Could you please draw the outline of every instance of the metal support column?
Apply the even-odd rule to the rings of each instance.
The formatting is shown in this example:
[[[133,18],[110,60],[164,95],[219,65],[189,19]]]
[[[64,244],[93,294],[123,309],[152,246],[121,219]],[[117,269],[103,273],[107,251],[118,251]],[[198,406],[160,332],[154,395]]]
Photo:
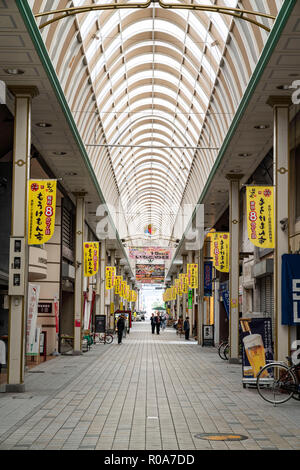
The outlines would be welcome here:
[[[39,94],[36,87],[17,87],[10,87],[11,92],[15,97],[15,125],[13,159],[12,211],[11,236],[9,274],[9,294],[10,298],[9,307],[8,357],[8,376],[6,388],[6,392],[25,392],[24,380],[25,360],[26,322],[28,282],[28,250],[27,235],[28,231],[27,224],[28,203],[27,186],[30,173],[31,129],[31,111],[32,99]],[[15,256],[20,259],[20,273],[15,275],[14,264]]]
[[[229,205],[230,211],[229,216],[230,238],[230,270],[229,274],[230,296],[230,318],[229,331],[230,353],[230,357],[229,362],[234,363],[239,363],[239,252],[240,242],[239,238],[240,226],[240,206],[239,202],[240,186],[240,181],[244,175],[233,174],[229,174],[225,176],[228,179],[230,187],[229,194]]]
[[[281,278],[282,255],[290,253],[289,240],[289,203],[290,169],[289,126],[289,109],[292,103],[290,97],[284,96],[271,96],[268,101],[274,112],[274,166],[275,204],[275,239],[274,262],[274,297],[275,319],[275,358],[280,361],[284,361],[290,353],[290,348],[289,327],[282,324],[281,302],[282,276]],[[287,230],[282,230],[281,221],[287,221]]]
[[[74,335],[73,354],[77,355],[81,354],[81,349],[83,321],[83,289],[84,275],[83,252],[84,232],[85,210],[85,197],[86,193],[75,193],[76,199],[76,224],[75,247],[75,277],[74,300]]]

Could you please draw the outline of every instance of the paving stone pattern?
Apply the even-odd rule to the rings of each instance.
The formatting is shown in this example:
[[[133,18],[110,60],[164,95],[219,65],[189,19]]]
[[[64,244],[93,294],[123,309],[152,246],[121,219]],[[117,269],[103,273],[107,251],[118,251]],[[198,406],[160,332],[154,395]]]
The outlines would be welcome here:
[[[300,403],[293,400],[275,407],[263,401],[255,389],[242,389],[241,365],[233,365],[219,359],[215,348],[202,348],[195,343],[178,337],[174,329],[167,329],[159,335],[151,335],[150,323],[135,323],[131,332],[119,346],[115,338],[113,345],[98,344],[81,356],[61,356],[38,366],[25,375],[26,392],[22,394],[0,393],[0,450],[30,449],[45,450],[198,450],[226,449],[230,450],[259,449],[300,450]],[[236,433],[248,436],[247,440],[236,442],[217,442],[202,440],[194,436],[200,433]]]

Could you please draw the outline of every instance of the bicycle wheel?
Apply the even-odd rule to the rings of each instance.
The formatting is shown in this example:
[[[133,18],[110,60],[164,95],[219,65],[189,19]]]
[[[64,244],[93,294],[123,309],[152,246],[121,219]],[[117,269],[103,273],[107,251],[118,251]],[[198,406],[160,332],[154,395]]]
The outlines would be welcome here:
[[[230,346],[229,343],[227,343],[224,348],[223,351],[223,353],[226,361],[227,360],[229,359]]]
[[[224,342],[222,343],[221,343],[218,349],[218,352],[219,356],[222,360],[226,360],[228,359],[229,349],[229,344],[228,342]]]
[[[109,334],[107,334],[106,337],[105,341],[107,344],[111,344],[112,343],[114,338],[113,339],[113,335]]]
[[[286,365],[279,363],[271,363],[262,368],[257,377],[257,389],[260,396],[266,401],[275,405],[278,404],[284,403],[290,399],[297,390],[297,380],[292,370]]]

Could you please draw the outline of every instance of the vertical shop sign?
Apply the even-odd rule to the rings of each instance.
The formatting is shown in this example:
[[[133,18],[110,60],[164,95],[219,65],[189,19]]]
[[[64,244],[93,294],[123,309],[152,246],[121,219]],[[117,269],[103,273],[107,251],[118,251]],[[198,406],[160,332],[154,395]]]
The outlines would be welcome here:
[[[172,300],[175,301],[176,299],[177,290],[175,286],[172,286]]]
[[[115,267],[106,266],[106,290],[110,290],[114,288],[115,274]]]
[[[53,304],[54,306],[55,321],[56,327],[56,333],[59,333],[59,303],[57,295],[56,297],[55,295]]]
[[[122,276],[116,276],[114,285],[115,289],[115,294],[120,295],[121,295],[122,291]]]
[[[99,267],[99,242],[86,242],[83,244],[84,248],[84,276],[89,277],[96,275],[98,271]]]
[[[192,308],[193,306],[193,290],[190,289],[188,292],[188,308]]]
[[[240,335],[242,340],[243,350],[242,357],[243,379],[251,379],[256,378],[262,367],[273,360],[274,353],[273,352],[272,329],[272,320],[269,316],[265,318],[240,319]],[[266,370],[265,374],[265,378],[268,378],[268,373]]]
[[[229,317],[230,312],[229,301],[229,290],[228,281],[225,282],[220,284],[219,292],[221,296],[224,306],[228,319]]]
[[[28,312],[26,334],[26,355],[37,355],[38,353],[39,333],[37,327],[38,304],[40,291],[40,286],[29,283],[28,286]]]
[[[36,245],[48,242],[54,234],[55,226],[56,198],[56,192],[57,180],[29,180],[28,185],[28,245]]]
[[[294,254],[286,254],[282,256],[282,319],[281,321],[282,325],[299,326],[300,324],[300,255]]]
[[[248,239],[256,246],[262,248],[275,248],[275,240],[274,236],[275,232],[274,213],[274,186],[248,186],[246,194],[247,214]]]
[[[229,271],[229,261],[230,239],[230,235],[227,231],[226,233],[222,232],[217,232],[212,234],[213,252],[213,265],[218,271],[228,273]]]
[[[189,283],[188,282],[188,278],[187,274],[183,274],[182,278],[183,282],[183,293],[187,294],[188,292]]]
[[[207,297],[211,297],[212,295],[212,270],[213,266],[212,262],[204,262],[204,296]]]
[[[188,263],[187,268],[188,286],[191,288],[198,288],[198,264],[189,264]]]

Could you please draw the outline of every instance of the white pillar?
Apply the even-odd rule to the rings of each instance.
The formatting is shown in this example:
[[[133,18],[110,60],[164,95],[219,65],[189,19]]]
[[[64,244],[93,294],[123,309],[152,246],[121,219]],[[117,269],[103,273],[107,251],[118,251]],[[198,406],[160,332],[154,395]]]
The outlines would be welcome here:
[[[114,323],[114,312],[115,308],[114,299],[115,295],[114,293],[115,291],[114,286],[110,291],[110,301],[109,320],[109,326],[112,330]],[[110,250],[110,266],[115,267],[115,258],[116,250]]]
[[[178,293],[177,295],[176,306],[177,321],[179,320],[180,314],[181,313],[180,310],[181,297]],[[180,268],[179,266],[177,269],[177,278],[179,278]]]
[[[203,247],[199,252],[199,261],[198,272],[199,276],[198,283],[199,287],[198,288],[198,330],[197,334],[198,338],[198,344],[202,346],[203,340],[203,335],[204,313],[204,245]]]
[[[186,318],[187,314],[187,302],[188,294],[184,293],[183,293],[182,297],[183,311],[183,322]],[[186,274],[187,270],[187,255],[182,255],[183,265],[183,273]]]
[[[215,345],[218,345],[220,341],[220,312],[219,291],[219,286],[220,284],[219,279],[215,279],[214,282],[214,311],[214,341]]]
[[[106,240],[102,240],[101,242],[100,249],[100,310],[99,314],[101,315],[105,315],[105,278],[106,258]]]
[[[274,297],[275,319],[275,336],[274,340],[276,360],[284,361],[290,353],[290,348],[289,327],[281,324],[282,320],[281,305],[281,289],[282,279],[281,275],[282,261],[282,255],[290,253],[289,240],[289,226],[287,231],[282,230],[280,221],[285,220],[290,220],[289,215],[289,199],[290,167],[289,163],[290,159],[289,136],[289,109],[291,105],[291,101],[289,97],[283,96],[271,96],[268,101],[268,104],[273,107],[274,115],[274,174],[275,196],[275,239],[274,262]]]
[[[190,330],[191,334],[193,333],[194,313],[194,292],[192,292],[193,296],[193,302],[191,306],[190,306],[188,301],[187,303],[189,320],[190,324]],[[193,252],[189,250],[187,258],[187,262],[188,264],[192,264],[193,262]],[[188,287],[188,292],[190,291],[194,291],[193,289],[189,288]]]
[[[125,281],[125,270],[124,265],[123,267],[122,265],[120,270],[123,281]],[[120,310],[124,310],[125,303],[124,298],[120,298]]]
[[[9,289],[10,302],[9,307],[8,365],[7,392],[25,392],[24,375],[25,366],[26,314],[27,310],[28,272],[28,244],[27,237],[28,233],[27,220],[28,206],[27,187],[30,171],[31,133],[31,109],[32,99],[39,94],[36,87],[16,87],[9,88],[15,97],[15,126],[13,160],[12,210],[11,237]],[[12,272],[15,257],[21,258],[20,277],[18,281],[14,280],[14,272]],[[20,252],[17,250],[20,243]]]
[[[230,267],[229,274],[230,306],[229,331],[230,353],[230,357],[229,361],[232,363],[238,363],[239,359],[239,248],[240,244],[239,240],[240,224],[240,206],[239,202],[240,186],[240,181],[243,175],[233,174],[229,174],[225,177],[229,180],[230,187],[229,194],[229,206],[230,212],[229,217],[230,239]]]
[[[75,275],[74,298],[74,335],[73,354],[76,355],[81,354],[82,331],[83,325],[83,291],[84,275],[83,268],[84,270],[83,255],[84,229],[85,211],[85,193],[75,193],[76,199],[76,224],[75,247]]]

